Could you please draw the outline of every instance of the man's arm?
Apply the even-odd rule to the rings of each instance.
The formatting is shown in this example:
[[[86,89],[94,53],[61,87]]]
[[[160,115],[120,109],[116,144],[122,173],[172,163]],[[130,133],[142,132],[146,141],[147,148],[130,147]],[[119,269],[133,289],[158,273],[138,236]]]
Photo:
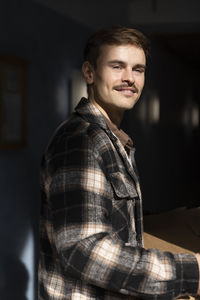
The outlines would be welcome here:
[[[61,151],[53,157],[46,167],[49,173],[47,182],[51,177],[51,184],[46,184],[49,203],[51,209],[56,247],[66,274],[72,277],[103,288],[109,290],[132,295],[138,295],[144,298],[173,298],[185,293],[196,294],[198,283],[198,267],[194,255],[174,255],[170,253],[164,253],[154,249],[150,250],[146,250],[142,248],[125,246],[124,242],[117,238],[112,226],[112,205],[113,197],[110,184],[107,181],[104,173],[100,166],[98,156],[90,140],[85,138],[78,144],[73,144],[73,140],[69,144],[69,148]]]

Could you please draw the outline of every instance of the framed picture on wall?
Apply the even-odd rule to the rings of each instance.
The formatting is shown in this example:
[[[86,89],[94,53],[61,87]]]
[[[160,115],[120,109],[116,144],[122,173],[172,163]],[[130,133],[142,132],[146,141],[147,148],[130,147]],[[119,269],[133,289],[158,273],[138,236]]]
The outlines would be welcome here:
[[[28,63],[26,60],[19,58],[7,56],[0,56],[0,149],[14,149],[26,147],[27,139],[27,77],[27,73]]]

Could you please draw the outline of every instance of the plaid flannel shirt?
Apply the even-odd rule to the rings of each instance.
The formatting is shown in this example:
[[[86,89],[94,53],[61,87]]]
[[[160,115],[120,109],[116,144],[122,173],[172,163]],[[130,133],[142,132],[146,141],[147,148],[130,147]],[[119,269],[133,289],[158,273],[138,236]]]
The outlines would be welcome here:
[[[40,231],[41,243],[39,269],[39,300],[90,299],[135,299],[139,298],[160,299],[171,299],[183,294],[196,294],[198,285],[199,271],[195,256],[183,254],[174,255],[166,252],[161,252],[155,249],[144,250],[142,239],[142,212],[140,188],[134,158],[134,150],[130,151],[132,166],[128,160],[124,148],[116,137],[108,128],[103,117],[97,108],[84,97],[78,105],[74,114],[58,128],[50,142],[43,157],[42,164],[41,179],[42,201]]]

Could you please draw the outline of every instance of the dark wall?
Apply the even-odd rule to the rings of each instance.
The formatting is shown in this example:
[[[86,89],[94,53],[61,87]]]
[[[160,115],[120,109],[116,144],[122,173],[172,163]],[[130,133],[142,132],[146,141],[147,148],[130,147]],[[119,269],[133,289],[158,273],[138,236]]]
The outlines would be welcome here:
[[[56,126],[68,115],[69,93],[68,83],[73,69],[81,66],[83,44],[91,31],[69,19],[63,17],[29,0],[1,0],[0,5],[0,53],[24,58],[30,61],[28,75],[28,93],[27,97],[28,107],[27,115],[28,123],[28,143],[26,148],[18,150],[0,151],[0,192],[1,198],[0,221],[1,246],[0,251],[0,297],[5,300],[12,299],[25,299],[32,300],[36,296],[35,291],[35,267],[38,251],[38,219],[40,202],[39,187],[39,166],[42,153],[49,138]],[[161,103],[161,118],[159,123],[155,125],[143,123],[137,120],[137,106],[133,112],[129,112],[123,125],[136,141],[136,154],[143,192],[145,210],[153,212],[169,209],[178,206],[196,204],[199,197],[199,191],[198,187],[199,177],[198,167],[199,163],[199,128],[193,131],[187,130],[177,121],[186,96],[185,87],[189,89],[199,102],[199,97],[197,79],[198,72],[192,67],[158,45],[154,42],[152,59],[148,67],[146,86],[158,90]]]
[[[199,205],[200,192],[199,191],[199,172],[200,130],[199,125],[195,129],[189,126],[185,126],[182,121],[182,113],[189,97],[197,106],[199,112],[200,100],[200,95],[198,90],[199,70],[199,65],[191,63],[191,56],[188,60],[179,50],[180,56],[169,49],[152,37],[152,55],[148,64],[146,78],[146,86],[144,90],[143,95],[133,111],[127,113],[124,124],[124,128],[133,136],[136,144],[136,157],[138,164],[142,188],[144,204],[144,211],[148,213],[153,213],[172,209],[178,207],[194,207]],[[160,101],[160,119],[158,123],[154,124],[148,122],[142,122],[138,120],[138,115],[142,102],[147,100],[146,93],[150,88],[157,91]],[[186,47],[189,46],[186,39]]]
[[[69,97],[68,84],[72,69],[80,66],[82,59],[82,48],[89,33],[88,29],[45,8],[36,3],[25,0],[2,0],[0,4],[0,53],[24,58],[29,61],[27,102],[28,106],[27,116],[28,124],[28,143],[26,148],[18,150],[0,150],[0,193],[1,197],[0,224],[1,245],[0,250],[0,298],[5,300],[10,299],[26,299],[34,299],[35,277],[34,268],[37,257],[38,241],[38,214],[40,202],[39,187],[39,166],[42,153],[49,138],[55,128],[68,115],[68,105]]]

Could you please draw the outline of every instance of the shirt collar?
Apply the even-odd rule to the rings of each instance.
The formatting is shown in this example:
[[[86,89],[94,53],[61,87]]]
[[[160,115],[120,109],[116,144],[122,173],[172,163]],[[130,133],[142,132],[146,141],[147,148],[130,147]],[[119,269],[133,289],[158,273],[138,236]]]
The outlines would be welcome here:
[[[129,153],[129,150],[133,148],[133,142],[131,138],[121,129],[118,129],[116,125],[108,119],[105,117],[103,115],[97,108],[97,107],[86,98],[82,98],[78,104],[75,109],[75,111],[88,121],[90,122],[99,124],[102,128],[106,129],[108,127],[120,141],[124,147]]]
[[[122,145],[123,145],[125,149],[129,151],[130,150],[133,148],[133,142],[131,138],[121,129],[117,129],[119,128],[110,120],[105,117],[104,116],[107,125],[108,127],[120,141]]]
[[[107,128],[107,126],[104,118],[102,114],[96,106],[90,101],[86,98],[83,97],[75,108],[76,113],[80,114],[82,118],[92,123],[98,124],[101,127],[105,129]]]

